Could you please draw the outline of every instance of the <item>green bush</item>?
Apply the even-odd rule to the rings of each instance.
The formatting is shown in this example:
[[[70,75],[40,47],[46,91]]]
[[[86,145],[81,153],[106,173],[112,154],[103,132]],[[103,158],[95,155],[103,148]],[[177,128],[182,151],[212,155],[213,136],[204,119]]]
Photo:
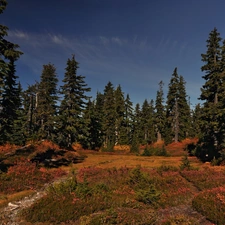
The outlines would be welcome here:
[[[150,175],[141,171],[141,167],[139,166],[138,166],[132,170],[129,176],[129,183],[133,188],[135,192],[135,199],[140,202],[142,202],[145,204],[154,204],[159,200],[160,196],[160,192],[156,190],[152,180],[150,179]]]
[[[168,156],[168,154],[166,150],[164,145],[161,147],[150,147],[146,146],[143,153],[142,152],[142,156]]]
[[[153,185],[149,185],[151,186],[144,188],[146,189],[141,189],[141,188],[137,190],[136,191],[136,200],[137,200],[144,203],[145,204],[153,204],[157,202],[160,198],[160,194]]]
[[[180,166],[180,169],[183,170],[185,169],[190,170],[191,167],[190,162],[187,155],[186,155],[182,158],[182,162]]]

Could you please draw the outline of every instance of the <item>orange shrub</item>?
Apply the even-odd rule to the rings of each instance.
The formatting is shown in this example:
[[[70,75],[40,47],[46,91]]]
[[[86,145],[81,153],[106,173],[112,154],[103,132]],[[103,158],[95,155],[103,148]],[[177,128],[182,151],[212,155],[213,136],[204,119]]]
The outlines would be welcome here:
[[[7,143],[2,146],[0,146],[0,154],[4,154],[12,152],[18,148],[20,147],[12,144]]]
[[[169,155],[174,156],[183,156],[185,154],[184,150],[185,150],[188,144],[193,144],[191,143],[195,144],[199,141],[198,140],[197,138],[189,139],[191,138],[187,138],[185,139],[181,142],[177,142],[177,143],[174,142],[166,146],[166,149],[169,154]]]
[[[114,151],[124,151],[129,152],[130,150],[130,146],[128,145],[118,145],[114,146]]]
[[[58,145],[48,140],[45,140],[41,142],[40,143],[35,145],[35,149],[39,152],[45,152],[47,150],[51,149],[58,150],[60,149]]]
[[[164,141],[162,140],[160,141],[158,141],[152,144],[154,145],[151,145],[155,148],[158,148],[163,146],[164,145]]]
[[[83,150],[83,148],[81,144],[76,142],[77,143],[73,143],[72,145],[72,149],[75,151],[79,151]]]

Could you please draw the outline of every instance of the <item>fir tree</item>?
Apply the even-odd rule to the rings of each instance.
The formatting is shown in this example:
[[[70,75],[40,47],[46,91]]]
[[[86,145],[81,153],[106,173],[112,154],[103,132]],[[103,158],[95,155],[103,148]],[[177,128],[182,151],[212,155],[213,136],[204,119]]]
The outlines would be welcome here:
[[[5,35],[6,37],[8,28],[4,25],[0,25],[0,144],[7,142],[13,142],[13,132],[14,122],[17,118],[17,108],[19,107],[18,90],[18,86],[15,66],[15,62],[19,57],[23,53],[17,50],[19,46],[10,42],[5,39]],[[5,0],[0,0],[0,14],[6,9],[7,3]]]
[[[94,150],[98,149],[102,146],[103,142],[102,135],[102,126],[101,119],[100,119],[102,115],[100,115],[98,110],[99,110],[97,103],[99,104],[100,93],[97,93],[97,97],[96,101],[91,101],[90,99],[85,110],[84,114],[84,118],[87,123],[88,130],[88,135],[87,135],[85,140],[83,140],[82,145],[86,148]]]
[[[215,27],[210,33],[207,42],[207,49],[206,53],[201,55],[204,64],[201,68],[201,70],[206,73],[203,77],[205,83],[201,89],[200,99],[204,101],[202,110],[202,114],[201,118],[202,122],[201,131],[203,135],[200,141],[202,144],[202,156],[207,155],[209,160],[219,157],[219,151],[223,148],[224,144],[224,115],[223,111],[224,107],[224,81],[225,77],[224,70],[224,62],[223,64],[224,56],[224,49],[221,49],[220,44],[222,40],[219,33]],[[223,51],[223,57],[221,56]]]
[[[178,86],[179,92],[178,104],[179,116],[179,136],[178,140],[183,140],[188,137],[189,137],[190,133],[191,120],[191,116],[190,107],[187,100],[187,97],[185,85],[185,81],[182,75],[179,78],[179,88]]]
[[[18,102],[18,107],[16,111],[17,117],[14,121],[13,130],[13,138],[12,142],[17,145],[24,145],[26,142],[26,138],[27,138],[25,134],[26,133],[25,129],[26,119],[25,111],[23,107],[23,103],[22,88],[21,84],[19,82],[18,89],[18,93],[17,93],[19,104]]]
[[[164,82],[160,81],[159,86],[159,90],[157,92],[155,104],[155,119],[156,129],[157,137],[157,141],[161,141],[163,136],[164,136],[165,118],[165,106],[163,104],[164,100],[163,93],[163,83]]]
[[[115,96],[115,101],[116,119],[115,123],[116,131],[116,144],[120,144],[121,145],[125,144],[126,140],[126,136],[125,119],[125,107],[124,92],[123,94],[120,84],[116,89],[114,94]]]
[[[138,102],[135,106],[133,119],[132,123],[132,127],[131,140],[132,145],[134,144],[135,146],[140,144],[140,142],[141,144],[143,140],[142,138],[141,117],[141,112],[140,105]]]
[[[142,105],[141,112],[141,121],[140,119],[141,125],[140,124],[141,137],[140,141],[142,144],[146,144],[151,143],[155,141],[154,126],[154,103],[152,99],[150,103],[148,103],[147,99],[145,99]]]
[[[124,143],[126,145],[130,145],[131,143],[132,124],[133,116],[133,103],[131,102],[129,94],[127,94],[125,101],[125,134],[126,132]]]
[[[166,127],[166,134],[165,141],[166,143],[170,143],[174,140],[176,142],[178,141],[179,123],[179,113],[178,106],[179,88],[178,90],[179,82],[179,77],[177,72],[177,68],[175,68],[173,73],[169,84],[169,88],[167,97],[166,108],[166,120],[167,118]]]
[[[139,153],[139,148],[141,141],[141,112],[140,105],[138,102],[135,106],[133,118],[132,125],[131,142],[131,147],[130,151],[134,153]]]
[[[103,136],[104,136],[103,130],[104,114],[104,94],[98,92],[96,96],[95,107],[95,111],[96,129],[96,135],[97,137],[95,141],[95,146],[98,148],[102,147],[102,146],[104,142]]]
[[[61,94],[63,95],[63,99],[61,102],[59,113],[59,119],[56,125],[58,130],[59,137],[58,138],[60,145],[65,147],[70,148],[74,142],[81,142],[84,137],[86,133],[86,126],[85,122],[83,118],[83,113],[87,103],[88,97],[85,93],[90,91],[90,90],[84,80],[85,76],[77,75],[78,63],[75,59],[74,54],[71,59],[68,59],[67,64],[65,75],[63,81],[64,85],[60,87],[62,88]]]
[[[37,112],[38,100],[37,102],[38,96],[38,88],[39,84],[37,82],[33,85],[29,85],[27,89],[22,94],[24,111],[25,117],[26,117],[24,126],[25,128],[25,135],[28,139],[29,140],[36,140],[37,138],[38,127],[37,124]]]
[[[201,122],[202,109],[200,104],[198,102],[194,108],[192,112],[191,129],[191,131],[190,136],[192,137],[196,137],[200,138],[201,136],[201,126],[202,120]]]
[[[182,140],[188,137],[190,129],[190,108],[188,104],[187,99],[185,87],[185,82],[183,77],[178,75],[177,70],[177,68],[175,68],[173,73],[169,84],[169,88],[167,97],[166,114],[167,123],[166,124],[166,137],[165,139],[166,143],[171,143],[172,141],[177,142]]]
[[[43,69],[40,83],[38,87],[37,100],[38,104],[37,105],[37,122],[39,137],[43,139],[53,139],[54,133],[55,120],[57,107],[57,102],[58,98],[57,93],[57,84],[58,80],[56,76],[56,70],[53,64],[46,64],[48,65],[43,65]]]
[[[116,142],[116,116],[115,103],[114,88],[111,82],[107,82],[109,83],[105,86],[104,93],[104,104],[103,111],[104,115],[103,122],[104,144],[104,149],[105,147],[107,151],[112,151],[114,146]]]

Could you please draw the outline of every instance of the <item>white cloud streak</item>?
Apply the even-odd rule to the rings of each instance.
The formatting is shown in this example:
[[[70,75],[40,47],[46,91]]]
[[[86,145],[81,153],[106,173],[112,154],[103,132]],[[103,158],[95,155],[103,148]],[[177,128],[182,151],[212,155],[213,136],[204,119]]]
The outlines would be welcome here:
[[[41,74],[42,65],[50,62],[54,63],[60,74],[62,74],[66,65],[66,60],[74,53],[78,62],[82,65],[80,68],[82,72],[92,75],[92,79],[99,79],[105,82],[109,80],[125,86],[135,87],[137,84],[145,90],[153,89],[151,91],[156,92],[158,82],[162,80],[167,83],[172,73],[172,70],[168,72],[167,60],[172,60],[170,59],[162,59],[164,51],[170,51],[172,54],[177,48],[177,56],[172,55],[176,60],[180,58],[180,54],[187,52],[187,43],[181,43],[175,40],[167,39],[162,38],[157,45],[153,45],[147,37],[140,37],[136,35],[129,39],[123,38],[117,36],[113,37],[98,36],[92,37],[88,37],[65,36],[61,34],[48,33],[48,32],[40,34],[23,32],[23,31],[16,30],[9,32],[9,39],[19,44],[24,54],[21,58],[22,63],[31,69],[36,74]],[[197,90],[193,93],[198,92]]]

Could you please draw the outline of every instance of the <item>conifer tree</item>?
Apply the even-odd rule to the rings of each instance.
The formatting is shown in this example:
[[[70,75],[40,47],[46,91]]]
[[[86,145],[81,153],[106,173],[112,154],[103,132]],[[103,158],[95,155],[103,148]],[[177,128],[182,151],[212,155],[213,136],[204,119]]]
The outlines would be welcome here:
[[[102,147],[102,146],[104,142],[103,136],[104,136],[103,130],[104,114],[104,94],[97,92],[95,104],[95,110],[96,134],[95,146],[98,148]]]
[[[122,145],[125,144],[126,140],[126,136],[125,121],[125,107],[124,92],[123,94],[120,84],[116,89],[114,93],[115,95],[115,101],[116,119],[115,123],[116,133],[116,143],[114,144],[118,144]]]
[[[194,137],[200,138],[202,134],[201,133],[201,126],[202,120],[201,122],[202,109],[200,104],[198,102],[194,108],[192,112],[191,129],[191,131],[190,136],[194,138],[196,138]]]
[[[90,99],[85,110],[84,114],[84,118],[87,123],[88,133],[85,140],[83,140],[82,145],[86,148],[94,150],[98,149],[102,146],[103,142],[102,137],[102,113],[101,115],[102,111],[99,115],[99,109],[103,107],[99,105],[101,101],[101,97],[102,95],[101,93],[97,93],[97,97],[95,101],[91,101]]]
[[[154,142],[155,140],[154,115],[154,103],[152,99],[150,103],[146,100],[148,99],[145,99],[142,105],[141,112],[141,125],[140,129],[141,133],[141,138],[140,140],[142,144],[146,144]]]
[[[202,122],[201,131],[203,135],[200,141],[202,144],[202,157],[208,155],[207,160],[211,160],[214,157],[219,157],[219,151],[223,148],[224,144],[224,112],[223,114],[224,106],[224,87],[223,89],[225,79],[223,58],[222,55],[221,43],[222,39],[219,33],[215,27],[210,33],[207,41],[207,50],[205,54],[201,54],[202,60],[204,64],[200,69],[206,74],[202,77],[205,81],[205,84],[202,86],[201,91],[200,99],[204,101],[202,110],[202,114],[201,118]]]
[[[23,103],[22,88],[21,84],[19,82],[18,89],[18,95],[17,93],[19,104],[18,102],[18,107],[16,111],[17,117],[14,121],[13,130],[13,139],[12,141],[14,144],[22,146],[23,145],[26,143],[26,137],[25,133],[26,133],[25,129],[26,119],[25,111],[23,107]]]
[[[104,100],[103,115],[104,113],[103,123],[104,143],[104,149],[105,147],[107,151],[112,151],[114,146],[116,142],[116,116],[115,103],[114,88],[111,82],[107,82],[109,83],[105,86],[104,93]]]
[[[165,140],[166,144],[170,143],[174,140],[176,142],[178,141],[179,123],[179,117],[178,102],[179,92],[178,88],[179,82],[179,77],[177,72],[177,68],[174,69],[169,85],[169,88],[167,96],[166,109],[166,133]]]
[[[28,140],[36,140],[37,138],[38,127],[37,124],[37,112],[38,100],[37,102],[38,94],[38,88],[39,84],[37,82],[33,85],[29,85],[27,89],[28,90],[23,91],[22,95],[23,101],[23,105],[25,117],[25,125],[24,123],[25,130],[24,128],[25,135]]]
[[[74,142],[82,142],[82,140],[86,134],[87,131],[86,128],[87,127],[83,118],[84,109],[85,109],[87,102],[89,98],[85,93],[90,91],[90,90],[84,80],[85,76],[77,75],[78,63],[75,59],[75,57],[73,54],[72,58],[67,60],[67,65],[65,75],[63,81],[63,86],[61,86],[63,98],[60,105],[58,121],[56,125],[58,130],[59,137],[57,138],[59,141],[61,146],[65,147],[70,148]]]
[[[142,141],[141,136],[141,112],[140,105],[138,102],[135,106],[134,114],[132,124],[132,129],[131,138],[132,136],[131,143],[131,152],[139,153],[139,146]]]
[[[13,142],[13,126],[14,122],[17,118],[17,114],[16,111],[19,106],[18,91],[18,86],[15,66],[15,62],[19,57],[23,53],[17,50],[19,46],[10,42],[5,39],[5,35],[6,37],[8,28],[4,25],[0,25],[0,144],[7,142]],[[5,10],[7,3],[5,0],[0,0],[0,14]]]
[[[157,141],[161,141],[164,136],[165,118],[165,107],[163,103],[164,102],[164,98],[163,95],[164,95],[163,90],[163,83],[164,82],[160,81],[159,86],[159,90],[157,92],[155,104],[155,119],[156,129],[157,137]]]
[[[132,126],[133,114],[133,103],[131,102],[129,94],[127,94],[125,101],[125,135],[126,133],[124,143],[126,145],[130,145],[131,143]]]
[[[191,116],[190,105],[188,104],[186,90],[185,85],[186,83],[182,75],[179,78],[179,88],[178,86],[179,92],[178,104],[179,116],[179,136],[178,140],[183,140],[188,137],[189,137],[190,133],[191,120]]]
[[[46,139],[53,139],[56,114],[57,110],[57,102],[58,98],[57,93],[57,86],[58,80],[56,76],[56,70],[54,65],[49,63],[50,64],[44,65],[43,64],[43,69],[40,82],[38,87],[37,100],[38,103],[37,108],[37,118],[38,134],[39,138]]]
[[[167,118],[166,127],[166,137],[165,139],[166,143],[171,143],[172,141],[177,142],[182,140],[188,137],[190,129],[190,108],[188,104],[187,99],[185,87],[185,82],[183,77],[178,75],[177,70],[177,68],[175,68],[173,73],[169,84],[169,88],[167,97],[166,112],[166,120]]]

